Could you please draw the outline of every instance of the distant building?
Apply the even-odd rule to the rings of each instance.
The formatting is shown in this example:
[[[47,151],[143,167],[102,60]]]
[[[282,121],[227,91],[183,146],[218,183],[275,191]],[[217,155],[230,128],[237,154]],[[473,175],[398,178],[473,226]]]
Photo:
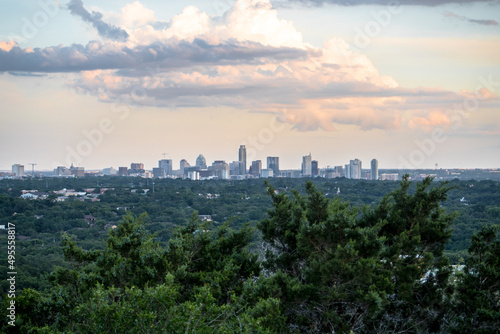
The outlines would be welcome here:
[[[87,215],[86,216],[85,214],[84,219],[89,225],[93,225],[96,219],[96,217],[95,217],[91,214]]]
[[[334,169],[334,173],[338,173],[339,175],[339,177],[345,176],[344,175],[343,167],[341,166],[335,166]]]
[[[185,168],[190,167],[190,164],[186,161],[188,160],[182,159],[180,162],[180,167],[179,171],[181,175],[185,175]]]
[[[200,170],[206,170],[207,168],[206,160],[204,156],[201,154],[197,157],[196,162],[196,166],[199,167]]]
[[[188,167],[185,167],[184,169],[184,173],[186,176],[186,178],[193,180],[198,180],[200,179],[200,175],[199,170],[200,172],[200,167],[196,166],[192,166]]]
[[[128,176],[129,172],[128,174],[128,167],[119,167],[118,174],[118,176]]]
[[[399,175],[398,173],[394,173],[390,174],[388,173],[384,173],[380,175],[380,179],[383,180],[388,180],[397,181],[399,179]]]
[[[305,177],[312,176],[312,158],[311,154],[308,155],[303,157],[302,168],[301,167],[302,172],[302,176]]]
[[[348,175],[350,176],[346,176],[347,178],[354,179],[361,179],[362,163],[359,159],[353,159],[355,160],[350,160],[350,164],[348,165],[346,165],[346,169],[348,169]]]
[[[188,179],[195,180],[199,180],[200,178],[200,172],[197,170],[188,170],[190,171],[186,171],[186,176]]]
[[[337,178],[341,177],[341,173],[338,173],[336,167],[332,168],[328,166],[324,171],[324,177],[327,178]]]
[[[314,160],[312,161],[311,162],[311,173],[313,177],[319,176],[320,173],[318,165],[318,161]]]
[[[273,173],[274,177],[278,177],[280,174],[279,161],[279,157],[267,157],[267,169],[269,169],[273,170]]]
[[[104,168],[102,173],[104,174],[102,175],[115,175],[117,174],[117,170],[112,167],[108,168]]]
[[[130,169],[144,169],[144,164],[142,163],[131,163],[131,165]]]
[[[70,173],[75,177],[83,177],[85,176],[85,172],[84,167],[76,167],[72,165],[70,167]]]
[[[173,164],[171,159],[163,159],[159,161],[159,168],[160,168],[164,169],[166,177],[167,176],[172,175]]]
[[[42,200],[48,198],[49,194],[44,192],[39,192],[36,190],[31,190],[33,191],[24,192],[23,190],[23,194],[20,197],[20,198],[25,199],[38,199]]]
[[[24,172],[24,165],[19,164],[15,164],[13,165],[12,166],[12,173],[17,177],[23,177],[25,175]]]
[[[164,169],[159,167],[155,167],[154,169],[153,167],[153,177],[156,178],[163,178],[167,175],[166,174]]]
[[[142,163],[131,163],[131,166],[129,171],[128,169],[128,174],[141,174],[145,172],[144,168],[144,164]]]
[[[247,156],[246,149],[245,145],[240,145],[239,151],[238,154],[238,160],[240,163],[240,175],[245,175],[246,173],[246,167],[247,165],[246,160]]]
[[[262,169],[260,175],[260,177],[264,178],[268,178],[273,177],[274,173],[272,169]]]
[[[229,179],[230,175],[229,166],[225,161],[220,160],[218,161],[214,161],[212,165],[213,166],[210,166],[209,170],[213,171],[214,176],[219,179]]]
[[[376,159],[372,159],[371,162],[371,180],[378,180],[378,161]]]
[[[241,162],[239,161],[234,161],[230,163],[229,162],[230,174],[231,176],[242,175],[240,174],[240,170]]]
[[[249,174],[255,177],[260,177],[262,168],[262,164],[261,160],[255,160],[257,161],[253,161],[251,166],[249,170]]]
[[[212,216],[210,215],[199,215],[200,222],[201,220],[202,222],[205,221],[211,222],[212,220]]]
[[[63,166],[59,166],[55,169],[54,170],[53,175],[56,176],[70,176],[71,174],[71,172],[67,167]]]

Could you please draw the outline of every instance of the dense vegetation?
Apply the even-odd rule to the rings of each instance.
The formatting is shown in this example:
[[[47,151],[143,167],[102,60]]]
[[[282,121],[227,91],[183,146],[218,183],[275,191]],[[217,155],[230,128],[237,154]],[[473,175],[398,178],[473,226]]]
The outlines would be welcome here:
[[[12,181],[0,196],[1,224],[15,222],[18,240],[17,272],[17,316],[15,329],[24,332],[167,332],[172,333],[249,332],[302,333],[349,332],[498,332],[500,319],[500,244],[496,236],[500,218],[500,191],[498,183],[485,181],[434,183],[429,179],[417,184],[404,180],[399,183],[316,179],[305,184],[303,180],[277,179],[265,185],[259,179],[239,182],[165,180],[149,185],[140,179],[110,178],[98,181],[113,188],[100,197],[100,202],[73,200],[55,203],[52,199],[27,201],[18,198],[22,189],[56,190],[65,187],[79,190],[90,187],[89,180],[50,179],[51,189],[46,180]],[[449,254],[454,259],[463,258],[467,266],[460,272],[450,267]],[[90,213],[98,219],[90,227],[82,218]],[[212,215],[213,222],[200,222],[199,214]],[[2,259],[2,274],[7,272],[7,259]],[[2,331],[14,330],[4,320]],[[114,223],[118,228],[104,230]],[[7,283],[2,282],[2,288],[7,291]],[[6,233],[1,241],[7,245]],[[152,189],[143,195],[143,188]]]

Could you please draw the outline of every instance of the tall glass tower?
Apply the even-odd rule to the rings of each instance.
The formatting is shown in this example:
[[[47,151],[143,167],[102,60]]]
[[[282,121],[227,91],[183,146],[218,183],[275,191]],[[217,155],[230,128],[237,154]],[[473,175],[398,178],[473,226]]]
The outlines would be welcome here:
[[[245,175],[246,173],[246,165],[247,167],[246,160],[246,149],[245,145],[240,145],[238,157],[239,157],[240,167],[240,175]]]
[[[206,161],[205,157],[201,154],[197,157],[196,162],[196,166],[200,168],[202,170],[206,170],[207,168]]]
[[[374,180],[378,180],[378,161],[376,159],[372,159],[374,160],[371,160],[371,179]]]

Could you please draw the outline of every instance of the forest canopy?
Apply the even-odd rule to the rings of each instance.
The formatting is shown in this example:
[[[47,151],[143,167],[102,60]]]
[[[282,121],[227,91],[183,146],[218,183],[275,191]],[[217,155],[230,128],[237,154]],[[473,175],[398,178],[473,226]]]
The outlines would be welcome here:
[[[265,183],[261,200],[270,200],[270,207],[257,224],[230,219],[220,223],[200,219],[200,212],[193,210],[188,220],[164,238],[148,230],[148,214],[135,215],[130,210],[108,233],[102,246],[93,247],[89,241],[63,232],[60,236],[60,250],[65,261],[52,270],[45,286],[23,288],[15,298],[16,312],[15,327],[8,325],[8,298],[4,298],[2,332],[45,332],[104,333],[108,332],[167,333],[361,333],[401,332],[410,333],[443,332],[461,333],[465,332],[490,333],[499,331],[500,315],[500,243],[498,239],[498,224],[485,224],[472,238],[464,266],[454,268],[445,252],[450,240],[457,214],[442,206],[457,185],[433,182],[430,178],[416,184],[404,178],[398,187],[388,193],[375,205],[355,205],[339,197],[330,197],[311,182],[306,182],[303,191]],[[2,201],[11,201],[21,213],[24,209],[21,203],[4,196]],[[57,248],[55,241],[50,247]]]

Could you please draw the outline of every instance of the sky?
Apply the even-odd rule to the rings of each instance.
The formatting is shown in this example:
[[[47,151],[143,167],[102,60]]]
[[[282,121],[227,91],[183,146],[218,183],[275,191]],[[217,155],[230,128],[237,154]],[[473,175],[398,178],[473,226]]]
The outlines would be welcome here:
[[[371,159],[377,158],[380,168],[479,168],[500,168],[500,0],[399,0],[224,0],[162,1],[27,0],[0,2],[0,170],[10,170],[13,164],[36,164],[36,170],[48,170],[73,164],[89,170],[123,166],[142,161],[147,170],[157,166],[160,159],[173,159],[174,169],[182,158],[194,166],[197,155],[203,154],[210,165],[214,160],[237,161],[239,145],[247,146],[247,161],[262,160],[265,168],[266,156],[280,156],[280,169],[299,169],[303,156],[310,153],[322,168],[346,164],[358,157],[368,169]]]

